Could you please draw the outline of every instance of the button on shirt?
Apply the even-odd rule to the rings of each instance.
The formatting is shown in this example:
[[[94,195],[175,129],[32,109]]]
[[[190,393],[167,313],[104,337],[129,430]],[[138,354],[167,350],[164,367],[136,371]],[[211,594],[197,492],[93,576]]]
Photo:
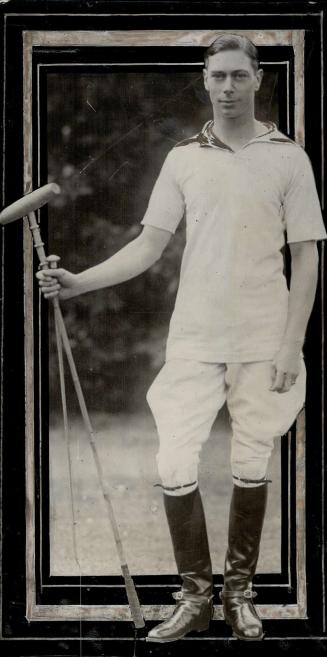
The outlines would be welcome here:
[[[285,243],[285,235],[288,242],[325,239],[326,235],[310,160],[302,148],[279,131],[273,123],[267,124],[264,134],[252,139],[236,152],[220,141],[212,132],[212,122],[207,122],[199,134],[175,146],[168,154],[155,185],[142,224],[157,227],[174,233],[182,218],[186,216],[186,244],[183,255],[179,287],[169,329],[167,345],[167,358],[185,358],[211,362],[242,362],[272,359],[279,348],[286,326],[288,293],[281,250]]]

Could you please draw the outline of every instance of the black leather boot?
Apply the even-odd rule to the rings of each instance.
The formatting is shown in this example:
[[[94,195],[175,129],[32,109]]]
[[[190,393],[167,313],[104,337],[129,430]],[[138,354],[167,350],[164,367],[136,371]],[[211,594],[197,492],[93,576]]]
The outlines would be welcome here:
[[[173,545],[175,559],[178,571],[182,578],[182,590],[172,595],[177,601],[175,609],[171,618],[157,626],[148,633],[147,641],[161,642],[161,643],[174,641],[182,638],[191,631],[202,631],[208,628],[213,609],[212,600],[212,570],[204,512],[201,497],[198,489],[190,493],[182,496],[174,496],[164,495],[164,504]]]
[[[242,640],[261,640],[264,635],[261,622],[252,601],[256,594],[252,590],[252,579],[255,573],[259,554],[260,542],[267,501],[267,483],[260,486],[250,488],[234,486],[230,508],[228,546],[225,562],[224,581],[224,588],[220,595],[223,604],[224,616],[227,623],[232,627],[234,636]]]

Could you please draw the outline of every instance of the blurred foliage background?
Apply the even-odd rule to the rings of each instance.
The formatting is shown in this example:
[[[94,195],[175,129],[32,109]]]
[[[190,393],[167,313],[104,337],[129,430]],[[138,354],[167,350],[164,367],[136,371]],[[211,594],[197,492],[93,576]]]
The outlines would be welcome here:
[[[212,114],[209,99],[203,87],[201,71],[159,68],[128,71],[108,67],[105,72],[71,72],[49,73],[47,79],[48,178],[61,186],[62,194],[49,207],[48,252],[61,255],[61,266],[76,273],[106,259],[138,235],[151,191],[165,157],[174,144],[199,131]],[[62,304],[65,318],[88,407],[91,411],[132,412],[145,409],[145,393],[164,360],[165,342],[178,284],[181,256],[184,244],[184,221],[160,260],[147,272],[128,283],[79,296]],[[278,121],[277,73],[267,71],[257,100],[257,119]],[[51,311],[49,317],[50,343],[49,347],[50,406],[53,413],[60,409],[57,362]],[[71,408],[77,409],[74,392],[68,385],[68,399]]]

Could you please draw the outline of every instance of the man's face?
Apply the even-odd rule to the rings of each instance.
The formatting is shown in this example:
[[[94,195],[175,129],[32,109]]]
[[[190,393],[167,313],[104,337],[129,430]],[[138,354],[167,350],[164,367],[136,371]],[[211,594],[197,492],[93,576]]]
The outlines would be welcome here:
[[[208,92],[216,115],[227,118],[237,118],[254,112],[254,101],[255,93],[260,87],[263,74],[262,68],[255,72],[251,60],[243,50],[226,50],[215,54],[209,57],[207,67],[204,71],[204,83],[205,87]]]

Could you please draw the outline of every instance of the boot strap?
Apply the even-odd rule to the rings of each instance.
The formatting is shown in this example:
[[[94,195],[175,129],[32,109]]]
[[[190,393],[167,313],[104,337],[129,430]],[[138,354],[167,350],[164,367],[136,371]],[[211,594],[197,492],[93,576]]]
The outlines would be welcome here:
[[[253,591],[251,590],[253,589],[247,589],[243,591],[238,590],[232,591],[221,591],[219,594],[220,599],[222,600],[225,598],[232,598],[239,597],[247,599],[252,599],[256,597],[257,597],[257,593]]]
[[[177,601],[186,600],[190,600],[193,602],[197,602],[202,603],[206,600],[209,604],[210,603],[214,596],[210,595],[207,599],[207,597],[203,598],[194,596],[186,596],[185,598],[185,595],[181,589],[180,591],[174,592],[172,593],[172,597]]]

